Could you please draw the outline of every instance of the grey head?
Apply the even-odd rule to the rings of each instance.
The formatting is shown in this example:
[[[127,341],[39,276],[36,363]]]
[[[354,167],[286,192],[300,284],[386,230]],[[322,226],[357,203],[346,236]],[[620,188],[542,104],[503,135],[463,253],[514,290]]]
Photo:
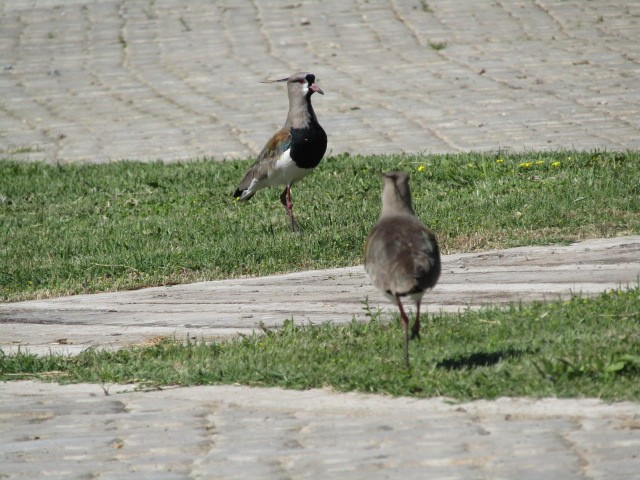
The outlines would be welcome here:
[[[411,191],[409,185],[409,175],[404,172],[398,171],[394,171],[382,174],[384,181],[382,196],[382,209],[380,218],[393,215],[414,215],[414,211],[412,205]]]
[[[285,127],[302,128],[307,126],[312,119],[317,122],[310,100],[313,93],[318,93],[324,95],[323,90],[317,85],[315,74],[308,72],[298,72],[286,78],[261,82],[266,83],[287,82],[289,102],[289,112]]]
[[[314,74],[309,72],[299,72],[288,77],[280,79],[260,82],[263,83],[287,82],[288,90],[290,99],[293,96],[298,97],[302,96],[305,97],[309,97],[316,92],[324,95],[324,92],[320,89],[316,83],[316,79]]]

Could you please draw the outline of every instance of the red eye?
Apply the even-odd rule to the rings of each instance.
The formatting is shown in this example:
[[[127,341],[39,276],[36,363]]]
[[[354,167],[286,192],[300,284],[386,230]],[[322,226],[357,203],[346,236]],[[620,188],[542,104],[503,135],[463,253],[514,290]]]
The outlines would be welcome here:
[[[300,79],[299,78],[298,83],[305,83],[305,79]]]

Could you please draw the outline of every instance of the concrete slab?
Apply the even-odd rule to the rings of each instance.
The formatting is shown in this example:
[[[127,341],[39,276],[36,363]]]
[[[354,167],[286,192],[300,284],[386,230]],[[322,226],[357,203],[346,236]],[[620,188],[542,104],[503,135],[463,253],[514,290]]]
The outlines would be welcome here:
[[[291,318],[298,322],[330,322],[341,323],[365,319],[363,303],[368,297],[370,307],[396,311],[367,279],[362,266],[351,268],[309,271],[266,277],[234,279],[128,291],[75,296],[0,305],[0,348],[9,353],[25,348],[34,353],[45,353],[52,351],[76,353],[90,346],[114,348],[129,344],[149,342],[163,336],[175,336],[179,339],[220,337],[254,331],[261,323],[272,328]],[[437,287],[425,297],[425,305],[431,313],[479,307],[486,303],[499,304],[517,301],[550,300],[576,293],[589,295],[637,282],[640,274],[640,236],[590,240],[566,246],[526,247],[467,254],[447,255],[443,257],[443,272]]]

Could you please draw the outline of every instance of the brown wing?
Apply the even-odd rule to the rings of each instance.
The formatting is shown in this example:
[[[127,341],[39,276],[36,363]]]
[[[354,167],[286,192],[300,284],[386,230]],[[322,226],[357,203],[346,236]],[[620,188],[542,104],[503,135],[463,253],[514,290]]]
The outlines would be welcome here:
[[[265,145],[259,155],[256,162],[248,169],[240,183],[236,192],[235,197],[240,196],[241,193],[249,187],[254,179],[261,180],[268,176],[275,166],[276,162],[280,157],[291,145],[291,140],[290,129],[283,128],[274,134]]]

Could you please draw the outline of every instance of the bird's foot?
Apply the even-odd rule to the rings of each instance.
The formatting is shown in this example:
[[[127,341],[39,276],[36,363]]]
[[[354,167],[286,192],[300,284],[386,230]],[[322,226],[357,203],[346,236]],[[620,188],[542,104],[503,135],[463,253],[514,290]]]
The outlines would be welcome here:
[[[412,327],[411,337],[412,341],[415,338],[419,340],[420,340],[420,330],[421,326],[420,317],[420,306],[418,303],[417,308],[416,317],[414,323]]]
[[[294,216],[292,210],[287,208],[287,214],[290,221],[290,226],[292,231],[297,233],[301,231],[301,229]]]

